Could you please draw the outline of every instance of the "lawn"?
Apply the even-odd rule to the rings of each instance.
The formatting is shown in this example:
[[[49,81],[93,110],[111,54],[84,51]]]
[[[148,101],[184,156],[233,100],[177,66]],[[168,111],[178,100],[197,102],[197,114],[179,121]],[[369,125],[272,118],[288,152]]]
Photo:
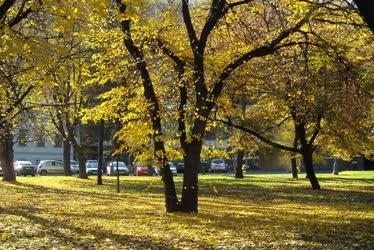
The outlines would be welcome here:
[[[206,249],[314,249],[373,249],[374,243],[374,172],[343,172],[338,176],[328,175],[319,175],[322,188],[319,192],[311,190],[308,182],[303,176],[298,180],[291,179],[289,175],[250,175],[241,180],[237,180],[230,176],[218,175],[200,175],[200,210],[198,214],[164,214],[162,187],[160,177],[121,177],[121,193],[117,195],[114,177],[104,177],[104,186],[96,186],[94,176],[87,180],[81,180],[74,177],[19,177],[17,184],[0,183],[0,249],[19,248],[36,249],[44,248],[67,249]],[[183,179],[177,176],[176,181],[179,188]]]

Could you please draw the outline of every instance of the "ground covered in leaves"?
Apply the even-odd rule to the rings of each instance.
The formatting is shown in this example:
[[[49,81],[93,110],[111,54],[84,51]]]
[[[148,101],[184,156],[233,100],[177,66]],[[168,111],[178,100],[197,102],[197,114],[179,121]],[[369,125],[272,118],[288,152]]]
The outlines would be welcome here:
[[[200,210],[198,214],[164,214],[162,187],[160,177],[121,177],[121,193],[116,193],[115,178],[105,177],[103,186],[96,186],[94,176],[87,180],[81,180],[74,177],[49,176],[37,177],[19,177],[16,184],[0,183],[0,249],[38,249],[43,248],[74,249],[270,249],[278,248],[285,249],[372,249],[374,244],[374,172],[343,172],[339,176],[319,175],[322,188],[319,192],[311,190],[308,182],[303,176],[298,180],[291,179],[289,175],[250,175],[239,181],[230,176],[218,175],[200,175]],[[178,188],[181,184],[181,177],[176,177]]]

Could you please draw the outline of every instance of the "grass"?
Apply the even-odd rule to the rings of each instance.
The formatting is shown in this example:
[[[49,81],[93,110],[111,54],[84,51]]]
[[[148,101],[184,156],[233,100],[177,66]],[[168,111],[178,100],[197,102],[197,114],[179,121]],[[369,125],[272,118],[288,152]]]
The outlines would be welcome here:
[[[299,180],[292,180],[289,175],[276,174],[247,176],[241,180],[237,180],[230,176],[218,175],[200,175],[200,210],[198,214],[164,213],[162,186],[159,177],[121,177],[121,194],[116,193],[115,178],[105,177],[103,186],[96,186],[94,176],[87,180],[81,180],[74,177],[19,177],[16,184],[0,182],[0,249],[36,249],[45,248],[68,249],[74,248],[83,249],[315,249],[372,249],[374,242],[374,172],[342,172],[338,177],[329,174],[319,175],[322,191],[312,191],[308,182],[302,175]],[[177,176],[176,182],[180,191],[182,178]]]

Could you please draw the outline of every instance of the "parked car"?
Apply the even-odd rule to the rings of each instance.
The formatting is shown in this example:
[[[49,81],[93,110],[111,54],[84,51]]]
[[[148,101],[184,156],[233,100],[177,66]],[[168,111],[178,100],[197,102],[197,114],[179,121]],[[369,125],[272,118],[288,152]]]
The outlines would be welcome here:
[[[3,176],[3,171],[0,165],[0,176]]]
[[[213,159],[211,163],[211,167],[210,168],[211,172],[217,172],[221,171],[223,172],[227,172],[227,164],[226,164],[224,159],[219,159],[215,158],[217,159]]]
[[[70,160],[70,166],[73,173],[74,174],[79,174],[79,165],[78,161],[72,160]]]
[[[111,161],[107,166],[107,174],[110,175],[117,175],[117,161]],[[121,175],[129,175],[129,170],[127,166],[124,162],[120,161],[118,161],[118,174]]]
[[[175,165],[171,162],[168,162],[168,164],[172,174],[175,176],[177,175],[177,169]]]
[[[86,171],[87,175],[96,175],[97,173],[98,165],[98,161],[96,160],[87,160],[86,163]]]
[[[207,161],[201,161],[201,163],[199,171],[201,173],[208,173],[210,169],[210,163]]]
[[[135,174],[136,176],[153,175],[155,171],[150,163],[139,162],[135,164]]]
[[[37,173],[41,174],[39,175],[57,174],[63,174],[64,172],[64,165],[62,161],[52,160],[41,160],[37,168]]]
[[[86,163],[86,168],[97,168],[98,166],[98,161],[96,160],[87,160]]]
[[[178,173],[184,173],[184,162],[178,162],[176,165],[177,174]]]
[[[18,175],[22,175],[26,176],[28,175],[35,176],[36,172],[36,166],[34,165],[29,161],[15,161],[13,165],[14,165],[15,174]]]

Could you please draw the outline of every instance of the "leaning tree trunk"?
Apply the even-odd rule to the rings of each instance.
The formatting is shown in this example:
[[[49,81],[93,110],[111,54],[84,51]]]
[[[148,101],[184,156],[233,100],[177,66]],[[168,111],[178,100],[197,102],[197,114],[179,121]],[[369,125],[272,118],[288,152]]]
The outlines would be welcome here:
[[[181,212],[198,212],[198,173],[199,167],[201,163],[200,161],[200,157],[202,145],[201,143],[193,143],[187,146],[187,151],[184,158],[184,171],[183,184],[181,206]]]
[[[313,163],[313,150],[310,148],[309,148],[302,151],[302,154],[304,162],[306,173],[309,180],[313,189],[316,190],[320,189],[320,186],[317,178],[315,174]]]
[[[235,178],[244,178],[243,171],[243,165],[244,151],[242,150],[238,150],[237,152],[236,165]]]
[[[178,201],[176,192],[175,185],[172,173],[168,164],[166,164],[162,169],[161,167],[161,172],[162,180],[164,188],[165,205],[166,211],[168,213],[180,211],[180,205]]]
[[[103,185],[102,177],[103,161],[103,146],[104,136],[105,122],[102,118],[100,121],[99,129],[100,129],[99,136],[99,140],[98,159],[98,163],[97,180],[97,185]]]
[[[13,132],[11,124],[5,122],[3,126],[3,127],[0,128],[1,132],[0,137],[0,162],[3,172],[3,180],[8,182],[12,182],[16,181],[16,177],[14,169],[13,160],[14,153],[13,148]]]
[[[64,175],[67,176],[72,176],[71,163],[70,165],[71,144],[68,140],[64,140],[63,143],[63,151],[64,169]]]

